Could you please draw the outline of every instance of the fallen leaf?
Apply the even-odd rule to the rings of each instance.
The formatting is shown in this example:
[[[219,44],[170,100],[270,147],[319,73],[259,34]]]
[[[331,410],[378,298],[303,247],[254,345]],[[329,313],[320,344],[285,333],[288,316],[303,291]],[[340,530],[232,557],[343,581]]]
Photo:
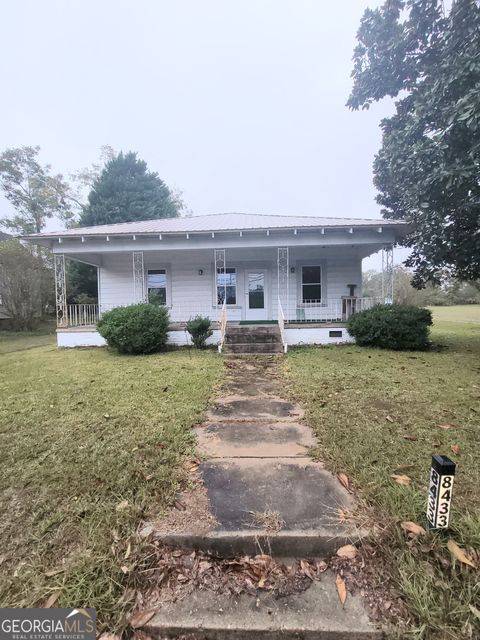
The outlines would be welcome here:
[[[437,427],[441,429],[446,430],[453,428],[455,428],[455,426],[451,424],[447,423],[442,423],[444,424],[440,424],[436,425]]]
[[[459,455],[460,453],[460,448],[458,444],[455,444],[451,446],[451,448],[452,452],[456,455]]]
[[[328,568],[328,566],[326,562],[322,560],[316,562],[316,567],[317,573],[321,573],[325,572]]]
[[[386,420],[392,423],[394,422],[394,419],[389,415],[387,415],[386,418]]]
[[[129,558],[131,551],[131,544],[129,541],[124,557],[125,560]]]
[[[417,437],[412,435],[406,434],[402,436],[405,439],[411,441],[417,441]]]
[[[125,574],[129,573],[129,569],[126,565],[122,565],[124,566],[121,566],[121,571]]]
[[[395,472],[400,471],[402,471],[414,468],[414,465],[412,464],[401,464],[395,468]]]
[[[345,582],[341,576],[337,574],[336,579],[336,587],[339,598],[342,605],[344,605],[345,602],[347,597],[347,592]]]
[[[57,601],[61,594],[61,590],[60,590],[53,592],[46,601],[43,606],[43,608],[51,608]]]
[[[410,485],[411,481],[411,479],[408,475],[399,474],[401,475],[393,474],[392,473],[391,478],[395,480],[398,484],[406,486]]]
[[[349,481],[348,476],[344,473],[340,473],[336,475],[340,483],[348,490],[349,488]]]
[[[120,511],[128,507],[129,503],[128,504],[128,500],[122,500],[116,507],[116,511]]]
[[[340,557],[349,559],[353,559],[357,556],[358,552],[357,548],[354,546],[349,544],[341,547],[337,550],[336,554]]]
[[[475,564],[470,560],[462,549],[451,539],[448,540],[447,546],[450,551],[455,558],[459,561],[472,567],[475,568]]]
[[[309,563],[305,560],[300,560],[300,564],[302,572],[309,578],[313,581],[315,577],[315,576],[311,567]]]
[[[409,521],[406,521],[401,523],[401,528],[408,533],[410,533],[414,535],[415,536],[424,535],[426,532],[424,528],[417,524],[413,522]]]
[[[149,608],[137,612],[130,618],[129,623],[132,628],[138,628],[144,626],[153,616],[157,610],[156,608]]]

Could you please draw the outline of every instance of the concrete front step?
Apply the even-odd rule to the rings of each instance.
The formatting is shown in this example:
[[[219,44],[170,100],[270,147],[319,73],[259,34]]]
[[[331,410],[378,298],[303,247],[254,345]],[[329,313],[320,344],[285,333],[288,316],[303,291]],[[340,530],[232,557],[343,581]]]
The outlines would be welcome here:
[[[335,586],[334,576],[327,571],[320,582],[315,582],[305,591],[278,598],[267,592],[261,593],[254,597],[247,594],[235,596],[204,590],[195,591],[187,597],[170,604],[163,605],[143,629],[149,635],[158,639],[188,636],[204,640],[286,640],[379,640],[383,634],[371,624],[358,596],[348,596],[344,606],[340,603]]]
[[[157,533],[155,539],[170,547],[197,550],[217,557],[230,558],[248,555],[267,554],[277,558],[328,558],[335,554],[338,549],[348,544],[354,544],[367,535],[367,531],[346,526],[336,525],[319,527],[307,530],[282,530],[275,533],[264,529],[241,529],[233,531],[217,530],[202,534],[187,532]]]
[[[223,353],[246,354],[278,354],[283,352],[283,345],[280,343],[239,343],[233,344],[226,342],[223,347]]]
[[[227,324],[227,334],[233,335],[236,334],[245,334],[249,333],[262,334],[272,334],[279,333],[279,329],[278,324],[266,325],[233,325]]]
[[[241,333],[235,333],[231,334],[227,332],[225,339],[225,344],[252,344],[273,343],[277,343],[281,344],[281,337],[279,333],[253,333],[249,332]]]

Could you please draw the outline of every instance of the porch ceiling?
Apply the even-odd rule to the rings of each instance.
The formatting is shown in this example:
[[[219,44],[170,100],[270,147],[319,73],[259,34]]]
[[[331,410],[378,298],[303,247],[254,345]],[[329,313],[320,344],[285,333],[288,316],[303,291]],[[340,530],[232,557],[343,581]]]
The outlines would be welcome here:
[[[366,245],[345,244],[341,246],[323,245],[313,245],[302,247],[289,246],[293,259],[318,257],[325,259],[338,258],[340,249],[342,254],[362,259],[382,249],[385,243],[377,243]],[[196,261],[200,264],[214,261],[214,251],[210,248],[185,248],[179,249],[153,247],[142,250],[146,262],[158,262],[173,263],[179,260],[180,256],[188,256],[189,262]],[[247,246],[226,248],[227,262],[277,262],[277,253],[279,245],[256,247]],[[106,252],[74,252],[66,250],[62,252],[66,258],[100,267],[103,265]],[[109,256],[130,254],[134,249],[116,250],[107,252]]]

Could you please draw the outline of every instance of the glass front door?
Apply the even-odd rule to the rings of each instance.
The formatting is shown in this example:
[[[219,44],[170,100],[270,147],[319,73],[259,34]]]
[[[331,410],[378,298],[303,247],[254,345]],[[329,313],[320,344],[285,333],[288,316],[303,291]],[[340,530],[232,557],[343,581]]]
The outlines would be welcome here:
[[[246,320],[263,320],[267,319],[266,298],[266,278],[265,271],[259,270],[248,270],[246,273]]]

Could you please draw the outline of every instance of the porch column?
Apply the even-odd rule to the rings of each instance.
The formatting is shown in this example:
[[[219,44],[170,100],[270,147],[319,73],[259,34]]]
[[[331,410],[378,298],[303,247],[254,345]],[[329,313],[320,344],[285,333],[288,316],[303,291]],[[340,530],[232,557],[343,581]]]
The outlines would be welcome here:
[[[289,316],[288,314],[289,296],[289,248],[282,248],[278,247],[277,250],[277,269],[278,291],[278,299],[282,306],[284,315],[288,321]]]
[[[134,299],[135,303],[143,303],[147,301],[146,296],[144,265],[143,252],[139,251],[140,252],[133,252],[133,285]]]
[[[56,311],[57,325],[59,327],[68,327],[68,318],[66,300],[66,281],[65,258],[65,254],[54,254],[55,284]]]
[[[382,296],[385,302],[393,304],[393,243],[383,247],[382,252]]]
[[[226,299],[226,292],[227,288],[226,273],[226,249],[214,249],[215,275],[215,293],[216,307],[223,306],[218,304],[218,289],[217,285],[218,279],[218,274],[222,274],[223,278],[222,278],[224,289],[224,294],[223,299],[225,303]]]

